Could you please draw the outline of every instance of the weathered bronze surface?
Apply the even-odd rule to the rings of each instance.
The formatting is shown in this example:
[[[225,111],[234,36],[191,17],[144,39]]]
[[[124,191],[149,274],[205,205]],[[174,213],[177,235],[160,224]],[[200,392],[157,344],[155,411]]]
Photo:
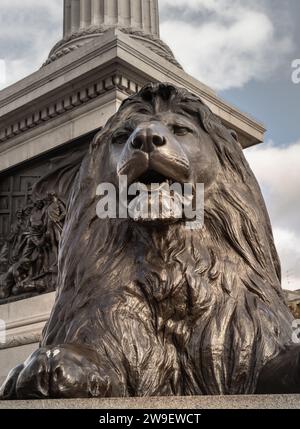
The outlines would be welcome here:
[[[132,396],[273,393],[300,391],[299,368],[299,348],[292,345],[292,316],[285,302],[280,284],[280,265],[275,248],[269,219],[259,187],[244,157],[242,149],[234,133],[226,129],[222,124],[200,100],[190,93],[167,84],[148,85],[138,94],[125,101],[119,111],[95,138],[79,170],[70,167],[40,183],[37,188],[48,187],[68,208],[61,240],[56,302],[43,334],[41,346],[28,360],[10,373],[1,390],[2,399],[20,398]],[[99,219],[96,214],[97,188],[100,183],[107,182],[118,186],[119,174],[127,174],[129,183],[139,182],[148,183],[167,180],[205,184],[205,225],[197,230],[186,229],[184,219],[177,221],[135,222],[129,219]],[[55,220],[52,230],[52,240],[56,241],[61,229]]]

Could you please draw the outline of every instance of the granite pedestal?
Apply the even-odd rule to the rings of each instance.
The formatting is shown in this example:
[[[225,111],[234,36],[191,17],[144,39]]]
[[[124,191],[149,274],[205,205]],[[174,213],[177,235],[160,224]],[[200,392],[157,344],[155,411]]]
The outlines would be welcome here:
[[[214,396],[180,397],[125,398],[111,399],[88,399],[66,400],[51,400],[19,401],[0,401],[0,409],[100,409],[176,409],[193,409],[197,410],[206,409],[300,409],[300,395],[252,395],[248,396]]]

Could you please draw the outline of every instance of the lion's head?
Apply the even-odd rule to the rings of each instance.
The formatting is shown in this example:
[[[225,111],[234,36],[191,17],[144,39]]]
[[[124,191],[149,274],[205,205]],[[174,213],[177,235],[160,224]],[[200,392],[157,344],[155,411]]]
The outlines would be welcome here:
[[[169,206],[172,201],[176,205],[193,203],[192,198],[196,191],[196,183],[204,183],[207,192],[216,179],[218,168],[218,160],[213,142],[210,137],[199,124],[199,119],[186,110],[187,105],[174,91],[174,87],[165,86],[160,88],[159,97],[155,93],[152,87],[145,88],[138,98],[129,99],[122,107],[119,118],[111,123],[109,132],[111,143],[108,156],[110,163],[106,179],[118,186],[115,178],[126,177],[128,187],[133,184],[145,189],[137,200],[140,206],[139,216],[135,214],[133,206],[133,219],[139,221],[152,221],[158,224],[182,220],[184,213],[173,213]],[[161,210],[153,210],[155,203],[159,203],[159,194],[161,194]],[[191,184],[191,194],[188,199],[185,187]],[[132,201],[132,196],[128,194],[128,199]],[[174,192],[170,193],[170,187]]]
[[[290,341],[291,317],[283,298],[280,283],[280,265],[275,248],[269,219],[259,187],[246,161],[241,147],[234,132],[229,131],[201,100],[187,91],[168,84],[146,85],[138,94],[125,100],[118,112],[95,138],[75,180],[68,207],[68,214],[60,251],[60,267],[57,303],[45,333],[44,344],[74,342],[80,338],[94,346],[97,339],[83,321],[88,315],[99,312],[99,303],[113,299],[115,291],[123,290],[124,296],[131,295],[130,306],[124,301],[123,315],[139,309],[141,320],[152,320],[156,335],[165,335],[161,341],[170,341],[168,360],[170,367],[179,363],[185,387],[178,391],[185,393],[238,393],[253,392],[260,369],[268,360],[277,355],[282,347]],[[161,186],[167,183],[205,183],[204,227],[196,230],[185,228],[185,219],[161,219],[157,217],[154,222],[135,221],[131,219],[99,219],[96,214],[98,185],[105,182],[118,186],[120,175],[127,175],[128,184],[141,183],[147,186],[154,182]],[[131,326],[125,320],[126,331],[115,321],[115,316],[108,322],[126,336],[131,334]],[[65,300],[71,300],[70,308],[61,304]],[[140,304],[144,298],[151,311]],[[64,327],[56,321],[64,319]]]

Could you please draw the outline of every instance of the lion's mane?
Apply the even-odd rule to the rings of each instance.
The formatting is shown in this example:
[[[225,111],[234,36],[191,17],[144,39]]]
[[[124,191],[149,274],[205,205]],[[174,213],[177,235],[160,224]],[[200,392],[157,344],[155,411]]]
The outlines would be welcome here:
[[[44,332],[43,344],[81,343],[96,349],[124,388],[123,395],[204,394],[237,394],[254,392],[261,368],[284,348],[291,337],[291,316],[284,300],[280,282],[280,265],[275,248],[269,219],[259,187],[234,134],[225,128],[218,118],[195,95],[167,84],[147,85],[141,92],[125,101],[118,112],[95,138],[76,178],[68,207],[68,213],[60,251],[58,293],[52,316]],[[197,119],[198,123],[212,138],[219,163],[218,175],[213,185],[205,196],[205,224],[201,230],[188,230],[180,223],[164,228],[150,228],[125,220],[99,220],[96,215],[96,189],[98,184],[112,179],[108,157],[108,147],[112,131],[126,119],[140,113],[148,114],[165,109]]]

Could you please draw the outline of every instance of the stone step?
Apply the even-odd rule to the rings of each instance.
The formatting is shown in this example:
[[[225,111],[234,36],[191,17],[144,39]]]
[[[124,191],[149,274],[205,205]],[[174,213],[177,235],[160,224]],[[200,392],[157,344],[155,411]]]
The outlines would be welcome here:
[[[197,410],[214,409],[300,409],[300,395],[256,395],[244,396],[206,396],[184,397],[171,397],[130,398],[91,399],[57,400],[38,400],[16,401],[0,401],[0,409],[99,409],[174,409],[193,409]]]

